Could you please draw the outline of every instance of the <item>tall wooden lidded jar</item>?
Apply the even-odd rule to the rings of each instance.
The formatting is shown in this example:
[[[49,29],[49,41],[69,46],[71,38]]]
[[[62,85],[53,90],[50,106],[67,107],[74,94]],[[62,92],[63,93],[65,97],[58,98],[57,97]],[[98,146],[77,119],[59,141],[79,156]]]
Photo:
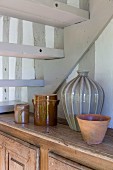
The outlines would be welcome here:
[[[79,131],[79,128],[78,123],[76,119],[76,115],[81,114],[90,114],[88,113],[100,114],[102,109],[104,98],[104,93],[102,88],[99,84],[92,80],[88,77],[88,71],[78,71],[78,76],[65,85],[61,93],[62,103],[65,115],[66,118],[71,129],[78,131]]]
[[[34,124],[38,126],[56,126],[57,124],[57,105],[59,104],[59,100],[57,100],[57,94],[52,94],[50,95],[35,95],[34,99],[31,101],[33,101],[34,109]]]

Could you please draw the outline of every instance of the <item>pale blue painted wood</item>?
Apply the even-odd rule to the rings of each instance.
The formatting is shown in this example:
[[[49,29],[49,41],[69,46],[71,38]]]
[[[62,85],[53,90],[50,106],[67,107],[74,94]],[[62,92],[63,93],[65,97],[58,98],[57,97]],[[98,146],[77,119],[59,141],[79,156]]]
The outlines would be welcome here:
[[[44,80],[36,80],[33,79],[29,80],[0,80],[0,87],[29,87],[27,86],[32,87],[43,87],[45,85]]]

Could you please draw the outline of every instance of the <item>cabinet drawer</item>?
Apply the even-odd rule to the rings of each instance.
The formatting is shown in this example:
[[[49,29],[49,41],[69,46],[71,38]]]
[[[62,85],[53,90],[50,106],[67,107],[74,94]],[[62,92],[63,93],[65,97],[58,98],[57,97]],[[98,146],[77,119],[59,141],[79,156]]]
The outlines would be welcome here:
[[[75,162],[62,157],[55,154],[49,154],[49,170],[91,170],[91,169],[84,166]]]

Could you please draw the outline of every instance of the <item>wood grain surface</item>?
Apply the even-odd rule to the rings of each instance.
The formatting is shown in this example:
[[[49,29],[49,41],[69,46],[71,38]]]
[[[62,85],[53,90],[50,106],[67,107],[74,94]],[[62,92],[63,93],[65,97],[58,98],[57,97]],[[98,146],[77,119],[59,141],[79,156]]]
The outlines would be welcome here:
[[[50,152],[49,157],[49,170],[91,170],[91,169],[81,165],[82,164],[79,164],[75,162],[69,160],[57,155],[52,153],[52,155]]]
[[[39,170],[39,158],[38,160],[39,154],[39,150],[38,148],[27,143],[23,141],[16,138],[10,136],[6,134],[1,133],[0,136],[0,155],[1,153],[0,160],[0,170],[6,170],[4,169],[13,170]]]
[[[70,129],[68,126],[60,124],[54,127],[44,127],[34,126],[33,121],[33,117],[30,117],[30,123],[25,125],[19,124],[15,124],[14,120],[14,116],[13,114],[9,114],[7,115],[1,115],[0,118],[0,130],[14,137],[18,138],[38,147],[40,146],[40,149],[44,148],[46,151],[45,156],[48,160],[47,154],[47,150],[57,154],[68,159],[87,167],[98,170],[113,170],[113,130],[109,129],[102,144],[96,145],[87,145],[83,140],[81,134]],[[44,151],[43,149],[42,152]]]

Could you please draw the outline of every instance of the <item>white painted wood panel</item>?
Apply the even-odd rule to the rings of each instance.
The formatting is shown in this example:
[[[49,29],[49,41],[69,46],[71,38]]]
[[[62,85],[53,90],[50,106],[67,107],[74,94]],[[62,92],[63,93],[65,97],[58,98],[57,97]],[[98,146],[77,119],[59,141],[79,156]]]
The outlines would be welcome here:
[[[45,25],[36,23],[33,23],[33,34],[34,42],[34,46],[39,46],[46,47],[46,43],[45,39],[46,39],[45,29]],[[35,74],[35,78],[38,79],[44,79],[44,72],[43,65],[43,61],[35,59],[34,62]]]
[[[39,86],[43,87],[45,83],[44,84],[44,80],[38,80],[34,79],[36,80],[32,79],[27,80],[25,79],[21,80],[17,79],[19,80],[14,79],[16,80],[10,80],[12,79],[8,80],[10,79],[6,80],[0,80],[0,87],[30,87],[28,86],[32,87],[36,87]]]
[[[10,18],[9,33],[9,42],[12,43],[17,43],[17,31],[18,19],[12,18]],[[15,79],[15,72],[16,62],[16,58],[14,57],[10,57],[9,55],[9,77],[7,78],[11,79]]]
[[[79,0],[79,8],[81,9],[88,10],[89,12],[90,0]]]
[[[67,26],[80,22],[87,20],[89,18],[89,14],[88,11],[86,11],[67,5],[67,4],[56,1],[50,0],[46,1],[42,0],[32,0],[34,1],[28,0],[6,0],[1,0],[0,3],[0,14],[2,15],[6,15],[22,19],[27,20],[34,22],[37,22],[45,24],[59,27],[63,27]]]
[[[22,79],[35,79],[34,66],[34,60],[26,59],[22,59]]]
[[[62,60],[51,60],[51,61],[49,60],[45,62],[43,62],[44,76],[44,78],[46,85],[44,88],[43,93],[54,93],[53,88],[56,90],[55,88],[56,84],[56,82],[57,82],[59,78],[62,73],[60,72],[59,71],[58,66],[59,68],[59,63],[62,62],[63,58]],[[52,31],[52,34],[55,34],[51,37],[54,37],[54,39],[53,43],[49,43],[51,36],[46,36],[46,45],[49,45],[50,47],[52,46],[53,48],[53,45],[55,49],[56,47],[60,49],[61,48],[63,48],[63,43],[64,45],[63,41],[64,37],[63,33],[63,29],[49,27],[49,29],[48,28],[47,26],[46,29],[48,29],[46,32],[46,35],[50,30],[50,35]],[[55,77],[55,74],[57,74],[57,73],[59,74]],[[57,68],[57,69],[55,68],[56,66]],[[56,73],[54,74],[53,72],[54,72]],[[62,67],[63,69],[63,64]],[[67,64],[68,66],[68,63]]]
[[[64,57],[64,51],[61,49],[55,49],[51,48],[39,47],[28,45],[21,45],[17,44],[9,43],[0,42],[0,55],[7,56],[27,58],[36,59],[59,59]]]
[[[35,78],[34,65],[34,59],[32,59],[22,58],[22,79],[33,79]],[[23,40],[22,44],[25,45],[23,44],[28,45],[33,45],[33,33],[32,22],[26,21],[24,19],[23,24]],[[21,100],[24,101],[28,102],[28,88],[26,87],[22,87],[21,90]]]
[[[9,42],[12,43],[17,43],[17,31],[18,23],[18,19],[14,18],[10,18],[9,32]]]
[[[21,100],[25,102],[28,102],[28,88],[26,87],[22,87],[21,90]]]
[[[4,88],[0,87],[0,102],[3,101],[3,89]]]
[[[54,47],[57,48],[64,48],[64,29],[62,29],[55,27],[54,30]],[[61,118],[62,116],[60,115],[65,115],[63,113],[62,101],[61,103],[61,100],[58,106],[58,116],[59,118],[59,113]],[[58,99],[61,99],[61,91],[58,92],[57,90]],[[50,77],[47,79],[49,80],[52,78]],[[53,76],[53,80],[54,78],[54,74],[52,74]],[[51,87],[51,84],[47,85]]]
[[[0,79],[4,78],[3,77],[3,69],[2,60],[2,56],[0,56]]]
[[[67,4],[67,0],[58,0],[56,1],[61,2]]]
[[[46,47],[46,36],[45,25],[37,23],[33,23],[33,34],[34,42],[34,46],[39,46]],[[34,59],[34,63],[35,75],[35,79],[44,79],[44,68],[43,66],[46,61],[42,60],[40,60]],[[43,88],[39,87],[31,88],[33,87],[28,87],[28,99],[30,106],[30,111],[32,111],[33,113],[34,110],[32,102],[32,98],[33,98],[35,94],[43,94],[44,92],[44,86]],[[51,39],[51,37],[48,38]]]
[[[4,40],[3,39],[3,17],[0,17],[0,41]],[[3,67],[2,60],[2,56],[0,56],[0,79],[3,79]],[[4,88],[0,87],[0,102],[3,101],[3,89]]]
[[[49,48],[54,48],[54,27],[48,26],[46,24],[45,29],[45,33],[46,47]]]
[[[3,17],[0,17],[0,41],[2,41],[3,40]],[[3,65],[2,65],[2,56],[0,56],[0,79],[2,79],[3,78]],[[0,93],[0,94],[2,94]],[[1,95],[0,96],[1,96]]]
[[[30,59],[24,58],[22,60],[22,79],[33,79],[35,78],[34,63],[34,59]],[[23,45],[28,45],[29,47],[32,46],[33,48],[33,33],[32,22],[27,21],[23,21]]]
[[[67,4],[72,5],[70,6],[74,6],[78,8],[79,8],[79,1],[81,0],[67,0]]]
[[[4,40],[3,39],[3,16],[1,16],[0,19],[0,41]]]
[[[9,33],[9,42],[12,43],[17,43],[17,33],[18,19],[14,18],[10,18]],[[15,74],[16,62],[16,58],[14,57],[9,57],[9,79],[15,79]],[[9,102],[11,100],[15,100],[15,87],[9,87]]]
[[[54,31],[54,48],[59,49],[64,49],[64,29],[56,28],[55,26]]]
[[[15,89],[16,91],[15,87],[9,87],[9,101],[15,100]]]
[[[5,16],[3,18],[3,41],[5,42],[9,42],[9,32],[10,18]],[[2,59],[3,69],[3,79],[8,79],[9,75],[9,58],[4,55]],[[3,99],[4,101],[8,101],[9,99],[9,88],[8,87],[4,87],[3,90]]]
[[[16,62],[15,73],[15,79],[22,79],[22,58],[16,58]],[[22,20],[18,20],[18,24],[17,33],[18,37],[17,35],[17,42],[18,44],[22,44],[23,42],[23,21]],[[15,99],[17,100],[21,100],[21,87],[15,87]]]
[[[33,45],[33,33],[32,22],[27,21],[23,20],[23,44],[26,45]]]
[[[7,78],[11,79],[15,79],[15,72],[16,62],[16,58],[14,57],[10,57],[9,60],[9,77]]]

